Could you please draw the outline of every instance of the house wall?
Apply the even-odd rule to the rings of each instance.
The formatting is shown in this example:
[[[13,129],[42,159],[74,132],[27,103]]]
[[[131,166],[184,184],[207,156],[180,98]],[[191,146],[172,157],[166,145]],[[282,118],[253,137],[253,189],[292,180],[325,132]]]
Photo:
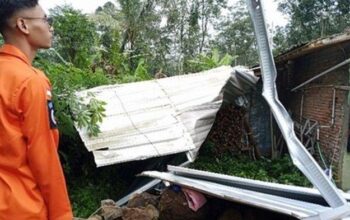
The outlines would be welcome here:
[[[282,102],[290,112],[293,120],[300,122],[301,117],[313,120],[318,122],[320,126],[319,141],[321,152],[326,161],[327,166],[332,166],[335,180],[338,185],[344,188],[350,188],[350,178],[343,175],[344,168],[343,167],[344,159],[347,155],[346,145],[347,145],[349,121],[349,106],[348,101],[349,91],[343,88],[339,88],[339,86],[349,86],[349,66],[345,66],[325,75],[309,84],[302,89],[295,92],[289,90],[324,71],[349,58],[350,52],[350,43],[339,45],[331,46],[286,62],[278,64],[278,87]],[[333,97],[334,97],[335,111],[334,118],[332,122]],[[321,159],[320,155],[316,150],[315,159]]]

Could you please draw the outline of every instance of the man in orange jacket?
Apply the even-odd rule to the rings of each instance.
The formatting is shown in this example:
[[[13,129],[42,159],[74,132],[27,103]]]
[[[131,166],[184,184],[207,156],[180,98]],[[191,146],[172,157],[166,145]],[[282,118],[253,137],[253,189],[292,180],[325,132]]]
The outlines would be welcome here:
[[[42,72],[32,67],[32,62],[38,49],[51,47],[53,29],[49,19],[38,4],[38,0],[0,0],[0,31],[6,44],[0,48],[0,220],[72,220],[72,213],[63,173],[57,152],[58,142],[58,133],[54,116],[50,82]]]

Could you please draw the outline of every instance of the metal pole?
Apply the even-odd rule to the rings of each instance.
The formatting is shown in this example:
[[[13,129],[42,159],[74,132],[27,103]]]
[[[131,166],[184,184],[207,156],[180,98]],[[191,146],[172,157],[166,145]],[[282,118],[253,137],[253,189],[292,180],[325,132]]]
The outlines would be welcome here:
[[[333,126],[335,122],[335,106],[336,102],[335,104],[336,94],[336,90],[337,89],[333,88],[333,94],[332,107],[332,111],[331,122],[331,126]]]
[[[259,54],[263,80],[263,96],[267,101],[275,117],[277,123],[280,128],[286,142],[294,164],[299,168],[310,181],[321,193],[327,202],[333,209],[331,209],[331,213],[324,213],[326,218],[320,218],[323,219],[333,219],[346,216],[350,213],[350,207],[344,197],[340,194],[339,190],[327,177],[321,168],[299,140],[296,136],[292,119],[284,107],[279,100],[275,82],[277,75],[276,69],[272,54],[271,48],[269,44],[268,37],[261,0],[246,0],[253,24],[259,50]]]

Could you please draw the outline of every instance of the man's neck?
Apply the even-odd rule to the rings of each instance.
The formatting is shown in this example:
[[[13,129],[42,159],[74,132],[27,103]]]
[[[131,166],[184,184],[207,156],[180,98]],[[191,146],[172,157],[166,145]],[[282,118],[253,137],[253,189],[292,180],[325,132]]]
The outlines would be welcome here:
[[[29,45],[23,41],[15,39],[11,39],[13,40],[6,39],[5,42],[5,43],[10,44],[16,47],[24,53],[28,59],[29,63],[31,64],[33,61],[36,55],[37,51],[37,49],[34,49]]]

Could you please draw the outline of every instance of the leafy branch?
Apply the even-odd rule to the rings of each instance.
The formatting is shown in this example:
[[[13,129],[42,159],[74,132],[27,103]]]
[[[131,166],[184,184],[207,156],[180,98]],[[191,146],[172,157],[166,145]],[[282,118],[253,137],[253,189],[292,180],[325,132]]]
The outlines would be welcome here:
[[[106,115],[105,114],[105,108],[106,102],[99,100],[95,98],[94,94],[88,92],[86,99],[89,100],[88,103],[84,102],[83,98],[75,95],[71,96],[69,103],[70,109],[72,113],[73,119],[78,128],[82,128],[87,129],[89,136],[97,136],[101,132],[100,130],[99,123],[102,123],[103,119]]]

